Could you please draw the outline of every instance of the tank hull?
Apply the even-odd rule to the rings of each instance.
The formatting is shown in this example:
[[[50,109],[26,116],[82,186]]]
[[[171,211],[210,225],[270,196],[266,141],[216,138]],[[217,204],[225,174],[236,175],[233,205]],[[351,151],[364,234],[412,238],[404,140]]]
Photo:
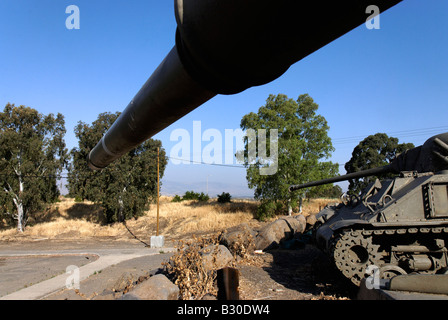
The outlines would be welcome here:
[[[363,193],[344,204],[326,208],[317,215],[318,223],[314,231],[314,238],[317,246],[328,254],[342,274],[358,286],[362,279],[370,275],[371,270],[378,270],[380,277],[386,279],[400,274],[417,273],[444,273],[448,265],[447,255],[448,235],[448,173],[444,172],[439,174],[406,172],[394,179],[375,182],[366,188]]]

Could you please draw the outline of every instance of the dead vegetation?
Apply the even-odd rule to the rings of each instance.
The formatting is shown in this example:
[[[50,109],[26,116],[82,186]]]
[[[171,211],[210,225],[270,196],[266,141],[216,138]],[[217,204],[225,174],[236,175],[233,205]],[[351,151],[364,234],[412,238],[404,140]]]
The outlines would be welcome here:
[[[201,252],[207,248],[211,248],[212,264],[215,264],[217,252],[217,237],[206,238],[204,237],[196,238],[194,236],[192,240],[180,241],[177,249],[177,253],[172,256],[169,262],[164,264],[168,275],[171,279],[179,288],[179,298],[185,300],[200,299],[207,294],[217,295],[215,284],[216,276],[216,268],[212,267],[211,269],[206,268],[203,261]]]

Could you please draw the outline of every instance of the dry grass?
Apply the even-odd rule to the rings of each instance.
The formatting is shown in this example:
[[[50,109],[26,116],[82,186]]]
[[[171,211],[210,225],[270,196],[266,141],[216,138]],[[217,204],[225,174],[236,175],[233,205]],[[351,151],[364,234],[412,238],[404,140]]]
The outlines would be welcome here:
[[[71,199],[61,197],[61,201],[52,205],[46,210],[35,214],[24,232],[20,235],[14,228],[0,231],[0,240],[11,240],[44,238],[53,239],[63,239],[112,237],[118,240],[134,239],[123,224],[119,223],[104,225],[101,220],[101,208],[88,201],[78,203]],[[211,234],[240,224],[245,222],[254,225],[259,224],[253,217],[259,203],[249,200],[232,200],[232,203],[221,204],[213,200],[206,203],[193,201],[171,202],[171,197],[162,196],[160,200],[159,221],[159,233],[164,235],[168,239],[181,239],[196,234]],[[156,234],[157,209],[154,203],[150,209],[141,217],[127,221],[127,225],[134,235],[147,242],[151,236]],[[328,203],[335,200],[323,199],[315,199],[310,201],[305,201],[303,205],[303,215],[316,213]]]
[[[185,234],[197,232],[214,232],[246,222],[253,220],[253,215],[257,206],[257,202],[245,200],[236,200],[232,203],[222,204],[213,201],[205,203],[194,201],[173,202],[167,197],[162,197],[160,204],[160,208],[159,215],[163,232],[167,234]],[[157,214],[156,206],[152,206],[146,214],[145,218],[151,221],[155,221]]]
[[[316,199],[304,200],[303,203],[303,210],[302,214],[305,216],[308,216],[312,214],[315,214],[321,211],[326,205],[330,204],[339,203],[339,201],[340,200],[336,199],[318,198]]]

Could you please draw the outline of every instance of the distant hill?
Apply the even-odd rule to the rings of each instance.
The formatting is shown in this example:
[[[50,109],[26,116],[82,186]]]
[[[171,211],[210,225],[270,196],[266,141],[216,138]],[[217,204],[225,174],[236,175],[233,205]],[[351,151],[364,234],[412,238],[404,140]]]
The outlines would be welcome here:
[[[215,197],[223,192],[229,192],[233,198],[253,198],[253,191],[249,189],[246,185],[223,183],[213,181],[209,181],[208,186],[208,195],[211,197]],[[175,181],[162,179],[161,194],[169,196],[179,195],[183,195],[187,191],[192,190],[196,192],[202,192],[207,193],[207,187],[206,183],[202,182],[183,183]]]

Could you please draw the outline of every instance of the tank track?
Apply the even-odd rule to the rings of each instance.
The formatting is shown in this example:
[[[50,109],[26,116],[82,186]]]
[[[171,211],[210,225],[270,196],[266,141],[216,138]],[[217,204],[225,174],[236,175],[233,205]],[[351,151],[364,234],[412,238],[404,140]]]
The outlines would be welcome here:
[[[365,229],[345,229],[333,235],[330,245],[330,254],[336,266],[346,278],[350,279],[355,285],[359,286],[362,279],[366,277],[366,271],[369,266],[375,266],[379,268],[381,278],[389,278],[399,274],[404,274],[412,272],[425,273],[434,273],[446,270],[447,264],[448,226],[425,226],[421,227]]]

